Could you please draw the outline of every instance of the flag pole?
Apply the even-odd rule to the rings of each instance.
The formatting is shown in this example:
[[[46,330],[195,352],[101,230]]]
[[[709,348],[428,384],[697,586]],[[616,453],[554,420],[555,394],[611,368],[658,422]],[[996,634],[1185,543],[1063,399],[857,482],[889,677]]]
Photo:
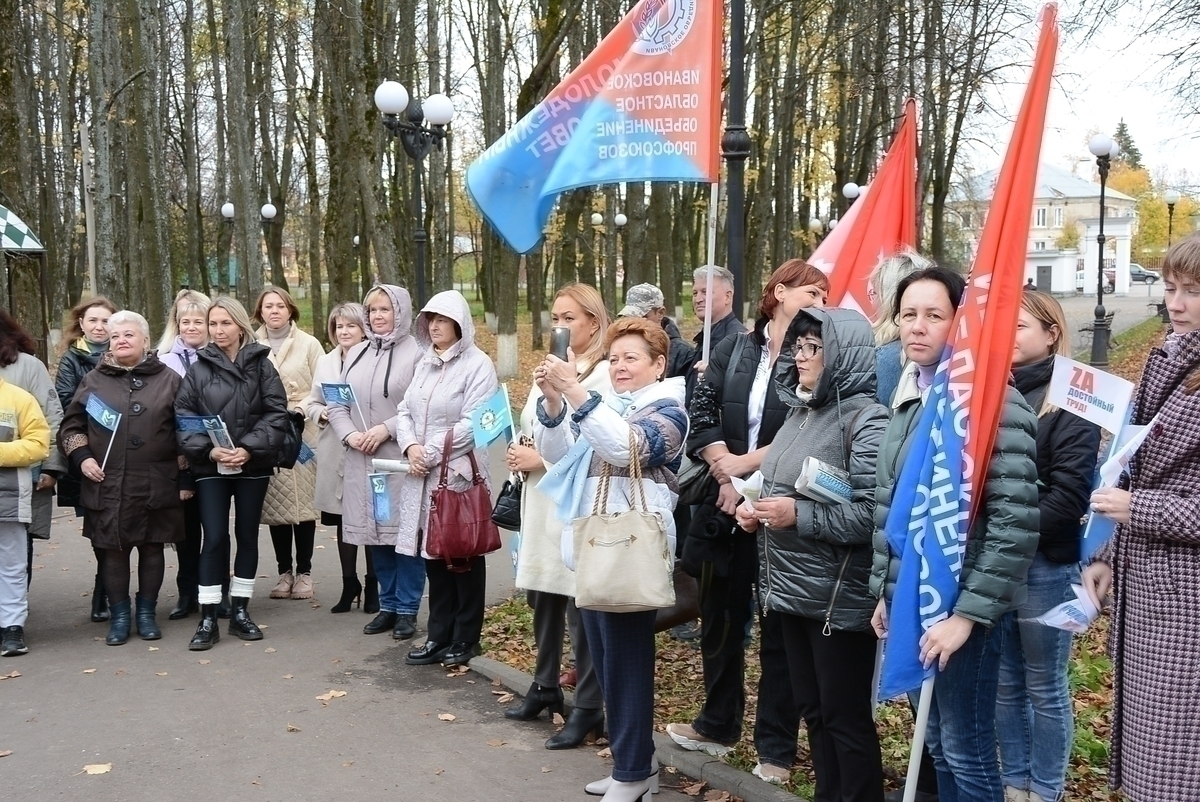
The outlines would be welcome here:
[[[872,691],[871,708],[873,712],[873,719],[878,707],[883,658],[884,656],[884,639],[879,639],[877,642],[876,654],[872,677]]]
[[[909,764],[902,802],[915,802],[922,752],[932,699],[935,677],[928,677],[923,680],[916,715],[913,740],[910,752]]]
[[[122,416],[118,414],[117,420],[110,435],[110,440],[100,467],[102,472],[104,471],[115,437]]]
[[[713,276],[715,264],[716,238],[717,230],[717,211],[719,196],[719,182],[713,182],[710,187],[710,199],[708,213],[707,248],[706,295],[701,362],[707,367],[711,346]]]
[[[508,439],[511,444],[516,438],[515,428],[516,422],[512,415],[512,407],[507,383],[501,383],[501,388],[504,398],[507,410],[509,411],[510,423],[508,427]]]
[[[363,423],[363,432],[365,433],[369,428],[366,421],[363,413],[355,395],[354,400],[354,404],[359,413],[361,422]]]

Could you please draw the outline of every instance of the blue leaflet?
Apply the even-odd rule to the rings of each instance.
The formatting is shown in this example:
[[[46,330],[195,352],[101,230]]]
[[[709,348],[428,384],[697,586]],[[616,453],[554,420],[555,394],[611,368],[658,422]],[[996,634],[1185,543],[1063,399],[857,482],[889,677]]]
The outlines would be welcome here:
[[[391,518],[391,502],[387,479],[389,475],[382,473],[372,473],[367,476],[370,487],[374,520],[378,523],[388,523]]]

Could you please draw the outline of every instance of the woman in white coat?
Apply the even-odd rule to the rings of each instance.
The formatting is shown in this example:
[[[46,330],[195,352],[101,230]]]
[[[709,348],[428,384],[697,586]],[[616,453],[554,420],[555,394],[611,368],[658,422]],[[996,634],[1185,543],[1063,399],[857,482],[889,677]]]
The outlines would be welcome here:
[[[269,525],[280,577],[270,595],[271,599],[312,599],[311,564],[315,541],[316,513],[313,503],[316,480],[316,464],[303,456],[292,469],[279,469],[271,479],[263,509],[262,523]],[[319,340],[298,327],[299,310],[289,294],[281,288],[268,286],[259,294],[253,317],[266,324],[256,332],[258,342],[270,348],[270,360],[278,372],[287,394],[288,408],[303,413],[305,402],[311,390],[318,360],[325,354]],[[306,429],[304,439],[312,455],[317,441],[312,430]],[[293,567],[292,546],[295,542],[295,573]]]
[[[484,614],[485,558],[480,554],[463,564],[451,565],[430,555],[426,549],[427,524],[432,493],[437,489],[443,471],[447,472],[447,486],[452,492],[470,489],[477,468],[485,483],[488,479],[487,450],[475,448],[471,414],[499,389],[493,360],[474,344],[474,327],[466,299],[456,291],[445,291],[433,296],[418,315],[415,336],[426,349],[399,410],[396,425],[396,440],[405,451],[410,467],[402,482],[396,510],[399,526],[396,550],[398,554],[424,557],[429,587],[429,622],[427,643],[409,652],[405,661],[413,666],[440,662],[446,666],[467,664],[478,651]],[[450,438],[449,453],[445,453],[447,434]]]

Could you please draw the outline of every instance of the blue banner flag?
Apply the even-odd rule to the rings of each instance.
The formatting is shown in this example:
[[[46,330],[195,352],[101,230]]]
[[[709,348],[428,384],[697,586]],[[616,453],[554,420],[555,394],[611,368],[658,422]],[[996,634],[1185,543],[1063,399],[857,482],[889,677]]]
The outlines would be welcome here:
[[[382,473],[373,473],[368,475],[372,501],[373,518],[376,522],[384,524],[389,523],[391,516],[391,503],[388,485],[388,474]]]
[[[122,416],[99,398],[96,394],[91,393],[86,404],[86,411],[90,418],[100,426],[110,431],[115,431]]]
[[[350,384],[326,383],[322,383],[322,392],[326,404],[335,405],[343,405],[348,406],[353,403],[356,403],[356,398],[353,390]]]
[[[177,415],[176,420],[177,430],[181,432],[195,432],[208,433],[209,431],[224,428],[224,424],[220,416],[181,416]]]
[[[307,444],[302,441],[299,454],[297,460],[298,464],[306,464],[315,458],[316,454]]]
[[[513,422],[506,388],[502,386],[478,408],[471,413],[475,448],[483,448],[488,446],[501,436],[513,430]]]

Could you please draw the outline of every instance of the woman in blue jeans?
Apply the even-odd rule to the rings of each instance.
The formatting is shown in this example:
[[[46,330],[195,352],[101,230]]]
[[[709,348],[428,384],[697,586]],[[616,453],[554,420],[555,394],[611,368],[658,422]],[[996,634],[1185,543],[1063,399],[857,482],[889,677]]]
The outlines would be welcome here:
[[[1015,388],[1008,388],[986,475],[976,491],[983,495],[962,558],[958,593],[952,614],[928,628],[921,640],[921,661],[938,668],[925,741],[936,766],[939,802],[1000,802],[1004,799],[997,756],[995,716],[1000,656],[1007,622],[1024,601],[1026,574],[1037,545],[1039,522],[1035,444],[1037,418]],[[884,529],[892,503],[894,485],[922,414],[937,369],[949,341],[964,288],[964,278],[952,271],[933,266],[905,277],[898,286],[896,307],[902,345],[908,360],[892,400],[893,414],[878,455],[874,549],[871,591],[880,599],[872,621],[878,637],[887,637],[889,607],[903,556],[891,552]]]
[[[1001,758],[1001,774],[1007,802],[1055,802],[1061,797],[1073,738],[1073,721],[1068,679],[1071,633],[1031,621],[1055,606],[1074,597],[1071,584],[1079,581],[1080,519],[1086,511],[1100,440],[1098,427],[1046,401],[1056,353],[1069,357],[1065,317],[1058,300],[1038,291],[1024,291],[1014,350],[1013,373],[1016,386],[1038,416],[1037,455],[1040,526],[1039,545],[1028,575],[1028,598],[1006,622],[996,710],[996,726]]]

